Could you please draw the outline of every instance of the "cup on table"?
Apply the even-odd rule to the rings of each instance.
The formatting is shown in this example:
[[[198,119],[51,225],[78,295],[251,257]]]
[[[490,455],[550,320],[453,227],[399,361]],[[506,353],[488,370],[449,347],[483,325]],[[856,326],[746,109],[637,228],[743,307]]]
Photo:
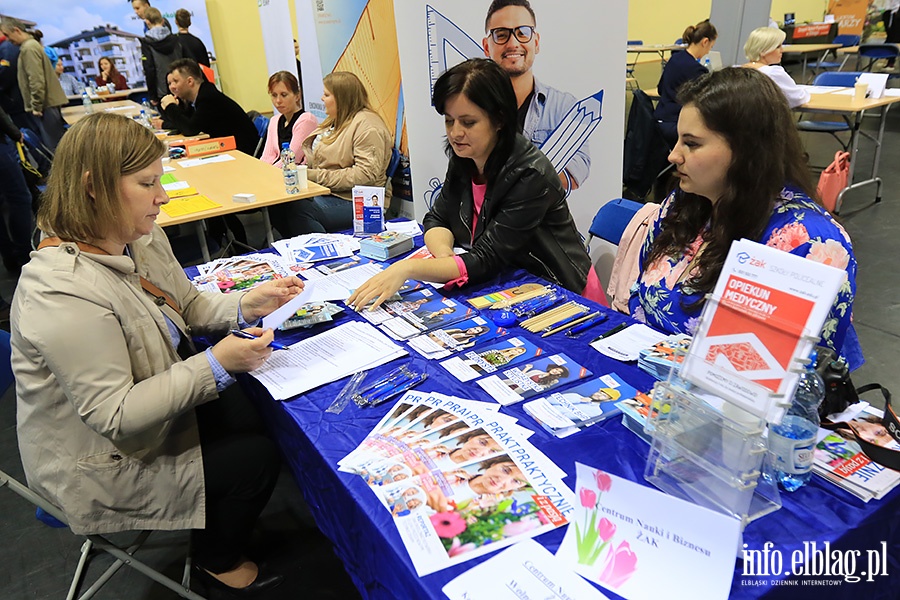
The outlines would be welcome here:
[[[304,190],[308,189],[307,165],[297,165],[297,185],[300,190]]]
[[[854,86],[854,100],[859,101],[864,100],[867,96],[868,88],[868,84],[864,82],[857,82]]]

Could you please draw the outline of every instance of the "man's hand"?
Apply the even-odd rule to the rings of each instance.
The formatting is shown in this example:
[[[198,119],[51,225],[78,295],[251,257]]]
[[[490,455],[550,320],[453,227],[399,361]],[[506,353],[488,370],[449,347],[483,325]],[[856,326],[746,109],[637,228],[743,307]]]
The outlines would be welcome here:
[[[169,94],[160,99],[160,106],[164,111],[170,104],[177,104],[177,99],[173,95]]]

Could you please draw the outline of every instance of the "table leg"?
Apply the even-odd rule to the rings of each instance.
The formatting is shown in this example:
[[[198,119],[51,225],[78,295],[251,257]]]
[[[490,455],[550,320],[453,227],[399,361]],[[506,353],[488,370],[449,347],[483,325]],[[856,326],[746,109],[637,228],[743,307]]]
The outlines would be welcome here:
[[[270,220],[270,216],[268,212],[267,207],[262,207],[262,213],[264,221],[264,225],[266,234],[266,240],[269,247],[272,247],[274,243],[274,237],[272,229]]]
[[[876,185],[876,192],[875,203],[881,202],[882,180],[878,175],[883,137],[886,124],[886,116],[890,105],[886,105],[881,108],[879,127],[877,137],[872,138],[875,145],[875,150],[870,178],[857,182],[853,182],[858,148],[858,139],[864,112],[856,113],[851,141],[851,157],[848,178],[848,185],[837,195],[834,214],[839,214],[844,194],[849,190],[873,183]]]
[[[205,262],[209,262],[211,259],[202,220],[195,222],[195,226],[200,246],[202,256]]]

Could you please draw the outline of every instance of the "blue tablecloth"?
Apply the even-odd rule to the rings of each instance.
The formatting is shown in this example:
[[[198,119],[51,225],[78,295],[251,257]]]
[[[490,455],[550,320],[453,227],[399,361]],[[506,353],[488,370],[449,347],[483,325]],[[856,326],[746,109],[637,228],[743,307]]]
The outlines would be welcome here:
[[[364,597],[392,599],[445,598],[440,589],[454,577],[489,557],[482,557],[419,579],[390,516],[360,477],[336,471],[337,462],[357,446],[395,402],[388,402],[378,407],[361,409],[352,403],[339,415],[324,412],[347,380],[342,380],[283,403],[274,401],[262,385],[247,375],[240,382],[264,415],[322,532],[332,540],[335,550]],[[887,543],[888,575],[876,577],[874,582],[844,583],[838,585],[783,585],[785,577],[743,576],[743,560],[737,560],[731,598],[873,598],[896,599],[900,596],[900,492],[894,489],[885,499],[867,504],[815,476],[809,485],[792,494],[782,493],[783,508],[748,525],[743,536],[747,549],[757,550],[770,541],[785,561],[783,568],[789,570],[792,552],[804,549],[804,542],[831,543],[831,550],[860,550],[855,573],[865,570],[866,550],[880,550],[882,540]],[[614,419],[559,441],[533,422],[519,404],[500,409],[518,418],[521,424],[536,431],[530,440],[569,474],[565,483],[574,488],[574,464],[578,461],[649,486],[642,478],[649,446]],[[613,371],[639,390],[648,390],[655,380],[634,366],[608,359],[588,346],[588,340],[629,318],[609,310],[609,321],[583,334],[583,339],[572,341],[560,333],[543,339],[514,326],[510,335],[524,335],[552,352],[564,352],[598,376]],[[412,359],[430,375],[417,389],[492,401],[478,385],[460,383],[434,361],[425,361],[412,351],[410,356],[376,369],[370,379]],[[490,282],[447,294],[461,300],[523,283],[541,281],[522,270],[501,275]],[[564,528],[535,538],[553,552],[563,540]],[[321,331],[321,325],[306,333],[279,334],[277,339],[292,342]],[[359,317],[348,310],[335,318],[337,324]],[[672,598],[691,598],[689,590],[673,590]],[[804,580],[824,578],[799,577],[798,584]],[[611,599],[619,596],[604,590]]]

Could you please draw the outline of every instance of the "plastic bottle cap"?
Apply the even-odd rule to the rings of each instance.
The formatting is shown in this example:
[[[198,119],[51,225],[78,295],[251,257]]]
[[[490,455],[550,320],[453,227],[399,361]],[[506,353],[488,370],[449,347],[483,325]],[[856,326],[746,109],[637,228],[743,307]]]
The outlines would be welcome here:
[[[289,142],[283,142],[281,146],[282,149],[288,149],[290,146]]]

